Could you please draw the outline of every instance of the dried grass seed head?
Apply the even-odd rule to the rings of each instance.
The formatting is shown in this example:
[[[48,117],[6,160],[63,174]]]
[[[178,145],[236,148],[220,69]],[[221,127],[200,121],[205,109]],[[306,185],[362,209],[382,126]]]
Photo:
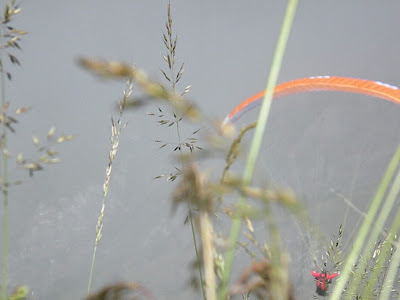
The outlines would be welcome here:
[[[214,196],[212,187],[209,184],[207,180],[207,176],[204,172],[200,172],[193,164],[184,169],[182,178],[173,195],[173,208],[176,208],[177,204],[188,202],[195,208],[201,211],[211,212],[213,208],[213,202]]]

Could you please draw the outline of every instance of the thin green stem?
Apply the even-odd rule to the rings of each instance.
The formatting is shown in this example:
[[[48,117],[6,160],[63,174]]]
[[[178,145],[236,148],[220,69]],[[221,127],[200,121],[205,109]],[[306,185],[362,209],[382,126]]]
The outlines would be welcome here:
[[[173,95],[177,94],[176,93],[176,83],[177,85],[175,70],[175,49],[171,51],[171,47],[176,47],[176,38],[172,42],[172,21],[170,13],[170,4],[169,2],[167,11],[168,19],[167,24],[168,24],[167,28],[167,32],[169,40],[169,47],[167,47],[170,52],[170,58],[173,61],[169,63],[170,76],[171,90]],[[194,247],[197,261],[199,275],[200,279],[200,283],[204,300],[206,299],[205,289],[203,280],[202,269],[200,262],[201,261],[200,256],[198,249],[196,235],[194,226],[192,213],[192,209],[188,201],[188,217],[190,222]],[[183,154],[181,146],[181,139],[179,123],[179,119],[175,116],[177,116],[176,110],[174,113],[175,119],[178,142],[181,166],[182,171],[184,168],[184,161]],[[175,44],[175,46],[172,45]]]
[[[8,160],[6,156],[2,150],[2,162],[3,160],[2,176],[3,210],[3,230],[2,245],[3,243],[2,252],[2,269],[1,292],[1,300],[6,300],[7,296],[6,292],[7,278],[7,271],[8,249]],[[5,78],[3,60],[3,51],[0,51],[0,61],[1,73],[0,77],[1,83],[1,98],[2,107],[4,107],[6,102],[5,83]],[[2,149],[7,149],[7,130],[6,123],[2,121]],[[3,108],[1,113],[4,114]]]
[[[196,235],[193,220],[192,214],[192,210],[189,202],[187,202],[188,208],[188,216],[191,227],[192,237],[196,256],[199,275],[201,288],[202,289],[203,299],[205,300],[206,298],[204,283],[203,279],[202,270],[200,262],[201,261],[200,256],[198,249]],[[180,121],[176,120],[176,126],[178,141],[178,145],[181,145],[181,139],[179,127],[179,122]],[[182,150],[181,148],[179,149],[181,166],[181,167],[183,171],[184,165],[184,160]],[[175,93],[175,84],[174,85],[173,83],[172,88]]]
[[[190,204],[188,204],[189,215],[189,219],[191,226],[192,237],[195,251],[197,261],[200,283],[204,300],[207,299],[206,297],[204,284],[201,266],[200,261],[200,255],[198,249],[196,236],[195,231],[192,214],[190,206]]]
[[[95,261],[96,253],[97,249],[97,245],[95,245],[93,251],[91,264],[89,276],[87,291],[87,295],[91,294],[90,293],[92,278],[93,272]]]
[[[3,246],[2,247],[2,271],[1,290],[1,300],[6,300],[7,296],[6,294],[7,276],[7,263],[8,241],[8,197],[3,193],[3,230],[2,235],[3,233],[2,242]]]
[[[121,121],[124,109],[126,102],[130,95],[133,89],[132,78],[128,78],[127,87],[124,91],[123,101],[119,103],[119,117],[116,123],[112,117],[111,122],[112,125],[111,130],[111,134],[110,141],[111,143],[109,153],[109,160],[106,168],[105,175],[105,179],[103,185],[103,189],[102,204],[96,227],[96,237],[95,239],[89,276],[88,283],[87,293],[89,296],[91,284],[97,248],[102,236],[103,221],[105,210],[105,203],[107,195],[112,172],[112,165],[118,150],[119,142],[121,131],[126,125],[121,125]]]
[[[105,202],[108,190],[108,183],[110,178],[111,172],[111,170],[110,165],[111,167],[113,161],[113,157],[110,155],[110,160],[106,173],[106,177],[105,182],[103,188],[103,193],[101,210],[98,219],[96,227],[96,236],[93,251],[91,265],[89,275],[87,291],[87,295],[91,294],[90,293],[92,278],[96,255],[97,247],[102,235],[103,221],[104,214],[105,208]],[[113,148],[113,143],[111,147]],[[110,150],[110,154],[111,153],[112,150]]]
[[[103,220],[105,207],[105,201],[107,193],[107,189],[106,187],[104,194],[103,192],[102,206],[98,220],[96,227],[96,237],[93,250],[92,258],[89,276],[88,283],[87,291],[87,295],[91,294],[90,293],[93,272],[94,268],[95,260],[97,249],[97,247],[102,235]]]
[[[3,236],[2,241],[3,245],[2,250],[2,270],[1,291],[1,300],[6,300],[6,286],[7,280],[6,282],[7,274],[7,262],[8,238],[7,240],[8,232],[8,202],[4,196],[3,203],[3,233],[2,231]]]
[[[261,144],[272,100],[274,87],[276,83],[290,31],[296,10],[298,1],[296,0],[289,0],[287,6],[279,38],[276,47],[269,75],[266,86],[266,90],[259,114],[255,131],[246,164],[243,176],[243,184],[246,185],[250,183]],[[229,280],[234,253],[235,248],[238,238],[241,225],[241,217],[233,216],[231,228],[228,240],[227,250],[225,256],[225,266],[218,295],[218,300],[225,300],[227,296],[227,284]],[[237,204],[242,206],[245,202],[245,199],[242,195],[238,200]]]

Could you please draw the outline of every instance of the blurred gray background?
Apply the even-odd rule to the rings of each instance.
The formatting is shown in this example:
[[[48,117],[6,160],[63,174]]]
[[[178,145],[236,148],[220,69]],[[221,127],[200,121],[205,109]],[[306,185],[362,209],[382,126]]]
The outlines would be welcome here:
[[[53,125],[60,134],[74,134],[74,140],[58,147],[62,161],[29,178],[23,170],[10,167],[11,177],[23,179],[25,183],[10,191],[9,289],[23,283],[30,287],[30,299],[82,299],[85,295],[108,155],[111,115],[117,116],[115,101],[121,97],[125,83],[98,79],[79,67],[75,61],[82,56],[126,61],[146,70],[152,78],[163,80],[159,68],[164,68],[162,35],[168,1],[43,1],[22,1],[22,12],[12,25],[30,33],[21,41],[22,53],[16,53],[23,66],[8,66],[14,78],[7,86],[7,97],[13,108],[31,104],[32,110],[21,117],[15,134],[9,137],[9,151],[15,154],[22,151],[28,156],[35,151],[31,139],[33,133],[42,139]],[[254,182],[262,185],[270,182],[294,189],[314,221],[328,238],[337,231],[341,223],[346,223],[344,242],[351,241],[353,227],[360,218],[332,189],[348,197],[359,209],[364,210],[400,138],[400,106],[370,97],[340,93],[314,93],[285,97],[273,103]],[[190,227],[182,225],[186,212],[182,209],[172,216],[170,195],[175,185],[153,177],[171,172],[176,164],[172,155],[173,145],[160,150],[154,139],[176,142],[175,130],[159,126],[146,112],[157,112],[157,104],[152,103],[143,109],[126,112],[124,119],[129,124],[122,133],[119,151],[115,160],[105,214],[103,237],[98,247],[92,289],[121,280],[137,281],[148,288],[156,299],[200,299],[200,293],[195,293],[186,285],[191,275],[190,265],[194,257]],[[221,119],[237,104],[264,87],[285,7],[285,1],[171,1],[174,32],[178,33],[177,63],[185,62],[185,72],[178,90],[193,85],[188,97],[194,101],[210,121]],[[300,1],[278,82],[315,75],[333,75],[365,78],[400,85],[400,3],[393,1]],[[326,245],[303,241],[287,213],[278,209],[275,216],[282,230],[282,239],[290,254],[291,279],[297,299],[310,299],[316,288],[310,273],[314,266],[308,248],[320,256]],[[219,174],[224,159],[221,155],[212,162],[204,161],[199,166]],[[198,136],[202,140],[208,133],[216,133],[212,126],[195,125],[181,134],[188,135],[196,128],[203,127]],[[244,250],[238,250],[238,260],[243,266],[250,261]],[[240,124],[250,123],[257,116],[255,111],[241,119]],[[267,239],[260,224],[260,241]],[[238,163],[234,170],[241,172],[243,164]],[[142,95],[140,90],[134,90],[134,96]]]

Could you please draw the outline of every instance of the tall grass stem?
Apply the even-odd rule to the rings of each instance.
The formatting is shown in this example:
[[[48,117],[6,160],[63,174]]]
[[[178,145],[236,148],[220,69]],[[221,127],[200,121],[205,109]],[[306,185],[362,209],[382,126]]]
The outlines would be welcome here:
[[[257,122],[257,124],[249,152],[243,176],[243,184],[249,184],[251,180],[261,144],[272,100],[274,87],[277,81],[284,53],[296,10],[298,2],[297,0],[289,0],[287,5],[285,14],[279,37],[272,62],[269,76],[267,82],[265,95],[261,107]],[[218,300],[225,300],[227,296],[227,285],[229,280],[234,253],[235,248],[238,238],[241,225],[241,217],[233,217],[231,228],[228,240],[228,247],[225,256],[225,266],[218,295]],[[238,200],[238,205],[244,204],[245,200],[244,196],[240,196]]]
[[[206,298],[204,299],[211,300],[216,300],[216,286],[214,266],[214,255],[213,250],[214,252],[213,241],[213,233],[212,228],[210,222],[208,213],[204,211],[200,213],[199,219],[201,236],[202,243],[203,247],[202,247],[204,267],[205,281]]]
[[[7,272],[8,250],[8,159],[6,155],[1,151],[3,167],[2,165],[2,180],[3,208],[3,216],[2,249],[2,268],[1,291],[1,300],[6,300],[7,296]],[[4,68],[3,57],[3,52],[1,49],[0,54],[0,64],[1,70],[0,74],[1,86],[1,98],[2,107],[5,107],[6,101],[5,72]],[[2,149],[7,149],[7,129],[6,122],[2,122],[2,134],[1,138],[2,142]],[[2,114],[4,114],[4,109],[2,109]]]
[[[167,20],[165,24],[166,32],[167,34],[163,33],[163,38],[164,44],[168,52],[165,56],[164,54],[163,57],[168,66],[169,72],[169,77],[163,69],[161,71],[167,81],[171,83],[171,94],[175,99],[176,95],[176,85],[179,81],[183,73],[183,62],[181,65],[178,72],[176,74],[175,71],[176,55],[177,35],[173,36],[173,32],[172,27],[173,21],[171,15],[171,6],[169,1],[167,8]],[[203,299],[206,299],[204,284],[203,279],[201,261],[196,238],[196,234],[193,220],[192,209],[190,203],[187,203],[188,209],[188,218],[190,223],[194,248],[196,256],[197,263],[201,289],[202,289]],[[181,170],[185,170],[185,165],[183,155],[182,147],[182,142],[179,123],[183,119],[177,117],[178,113],[175,109],[174,114],[178,143],[179,154],[180,156]],[[186,91],[181,94],[182,96]],[[168,99],[174,101],[174,99]]]
[[[189,202],[187,202],[188,210],[188,216],[191,228],[193,244],[195,252],[198,269],[199,276],[201,289],[202,291],[203,299],[206,300],[206,293],[204,285],[202,270],[202,267],[200,261],[201,261],[197,243],[196,234],[194,225],[191,206]],[[178,145],[181,145],[181,136],[179,126],[179,122],[177,119],[176,124],[176,128],[178,140]],[[179,149],[181,168],[183,170],[185,166],[184,163],[184,159],[183,155],[182,148],[181,146]],[[175,84],[172,85],[172,90],[175,95]],[[176,116],[176,112],[174,112],[175,117]]]

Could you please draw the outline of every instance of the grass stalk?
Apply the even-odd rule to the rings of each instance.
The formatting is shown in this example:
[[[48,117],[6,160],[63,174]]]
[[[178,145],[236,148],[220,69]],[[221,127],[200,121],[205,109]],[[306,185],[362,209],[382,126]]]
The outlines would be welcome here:
[[[7,197],[3,194],[3,229],[2,236],[3,234],[2,241],[2,270],[1,291],[1,300],[6,300],[7,294],[6,296],[7,278],[7,262],[8,240],[8,201]]]
[[[2,249],[2,269],[1,292],[1,300],[6,300],[7,296],[6,289],[7,291],[7,271],[8,249],[8,159],[2,150],[1,152],[2,158],[2,180],[3,208],[3,216]],[[1,88],[1,99],[2,107],[4,107],[6,103],[5,79],[3,59],[3,52],[1,49],[0,54],[0,66],[1,70],[0,74]],[[2,134],[1,138],[2,144],[2,149],[7,149],[7,127],[5,122],[2,122]],[[3,115],[5,110],[2,110]]]
[[[188,211],[188,215],[190,226],[192,232],[192,236],[194,251],[196,255],[197,267],[199,274],[200,283],[201,289],[203,295],[203,299],[206,300],[206,293],[204,285],[203,275],[203,271],[201,269],[200,256],[199,249],[197,245],[196,231],[194,227],[193,217],[192,212],[192,208],[189,202],[187,202]],[[182,145],[181,134],[179,128],[179,122],[176,117],[176,134],[178,138],[178,145]],[[178,151],[179,151],[179,155],[181,166],[181,170],[184,170],[185,166],[185,162],[183,156],[182,147],[180,147]],[[175,95],[175,83],[173,80],[172,87],[172,91]],[[201,219],[204,216],[200,215],[200,223],[205,221]],[[168,16],[170,16],[169,11],[170,11],[168,6]],[[171,69],[171,73],[173,76],[173,69]],[[175,111],[174,116],[177,115]]]
[[[204,285],[203,275],[202,271],[202,267],[200,263],[200,255],[198,249],[196,234],[193,219],[191,206],[189,202],[187,202],[188,212],[188,217],[191,228],[193,244],[195,252],[197,263],[200,282],[203,298],[205,300],[209,298],[206,298],[206,293]],[[184,159],[183,154],[181,146],[179,150],[181,167],[182,171],[185,168],[184,163]],[[179,122],[177,119],[176,123],[176,127],[178,140],[178,144],[181,145],[181,137],[179,127]],[[175,84],[173,84],[172,87],[174,94],[175,92]],[[204,216],[200,216],[200,222],[206,222],[201,218]],[[176,112],[173,114],[176,115]]]
[[[200,282],[203,298],[205,300],[209,298],[206,298],[206,293],[204,285],[203,275],[202,271],[202,267],[200,263],[200,255],[198,249],[196,234],[193,219],[191,206],[189,202],[187,202],[188,210],[188,217],[191,228],[193,244],[195,252],[197,263]],[[181,165],[183,171],[184,168],[184,160],[183,156],[182,149],[179,149]],[[176,124],[178,140],[179,146],[181,143],[179,127],[179,122],[176,122]],[[201,214],[200,218],[200,222],[207,222],[203,220],[202,221],[203,216]],[[211,226],[210,226],[206,228],[211,228]]]
[[[169,75],[161,69],[161,71],[165,78],[171,85],[171,93],[175,98],[176,94],[176,85],[180,80],[184,71],[182,62],[177,73],[175,71],[176,55],[177,35],[173,36],[172,24],[173,22],[171,15],[171,6],[168,2],[167,13],[167,20],[165,24],[166,34],[163,32],[163,38],[164,44],[167,50],[167,54],[162,56],[164,59],[168,66],[169,71]],[[198,248],[192,213],[192,208],[189,202],[187,202],[188,212],[188,218],[190,223],[194,248],[197,262],[200,283],[204,300],[207,299],[206,297],[201,264],[200,256]],[[179,148],[178,149],[180,157],[181,170],[185,169],[184,157],[183,156],[181,133],[179,123],[182,118],[178,117],[178,113],[175,108],[174,115]],[[188,91],[187,87],[181,95],[182,95]],[[204,220],[200,220],[200,222],[207,222]],[[173,101],[173,99],[168,99]]]
[[[377,189],[370,206],[359,230],[353,245],[353,247],[347,258],[339,279],[333,288],[330,300],[339,300],[350,277],[350,274],[353,274],[353,270],[368,234],[373,220],[374,219],[379,207],[386,192],[387,188],[400,161],[400,143],[389,164],[380,184]],[[354,291],[357,287],[354,282],[349,287],[349,291]],[[351,298],[351,292],[346,294],[346,299]]]
[[[284,19],[272,62],[269,76],[267,82],[265,95],[262,103],[250,149],[243,176],[243,182],[245,185],[250,183],[262,140],[272,100],[274,87],[277,81],[278,76],[284,53],[292,24],[296,11],[298,0],[289,0],[287,6]],[[235,248],[238,238],[241,225],[241,217],[233,217],[228,242],[227,250],[225,256],[225,268],[222,276],[221,283],[218,295],[218,300],[224,300],[227,296],[227,284],[229,280],[234,253]],[[245,201],[244,196],[240,196],[237,203],[239,205],[243,205]]]
[[[203,298],[205,300],[209,298],[206,298],[206,294],[205,290],[203,277],[201,265],[199,262],[200,262],[200,255],[198,249],[197,241],[196,236],[191,209],[190,205],[188,202],[189,220],[191,227],[192,236],[194,248],[195,251],[198,268],[200,282]]]
[[[205,291],[206,289],[205,299],[210,300],[216,300],[216,282],[214,268],[214,260],[213,249],[214,251],[213,242],[213,238],[212,229],[209,218],[208,213],[205,211],[200,213],[200,217],[199,217],[202,246],[205,279]]]
[[[131,94],[133,89],[133,85],[132,78],[130,78],[127,83],[127,87],[124,91],[123,96],[123,100],[119,104],[119,117],[116,123],[112,118],[111,120],[111,134],[110,141],[111,143],[109,153],[109,159],[105,174],[105,180],[103,184],[103,190],[102,203],[101,208],[96,227],[96,236],[93,250],[92,259],[89,275],[87,293],[89,295],[91,287],[93,271],[98,244],[102,236],[103,221],[105,209],[105,202],[108,191],[109,184],[111,177],[112,168],[113,162],[117,153],[121,131],[126,125],[121,123],[123,111],[126,105],[127,101]]]

